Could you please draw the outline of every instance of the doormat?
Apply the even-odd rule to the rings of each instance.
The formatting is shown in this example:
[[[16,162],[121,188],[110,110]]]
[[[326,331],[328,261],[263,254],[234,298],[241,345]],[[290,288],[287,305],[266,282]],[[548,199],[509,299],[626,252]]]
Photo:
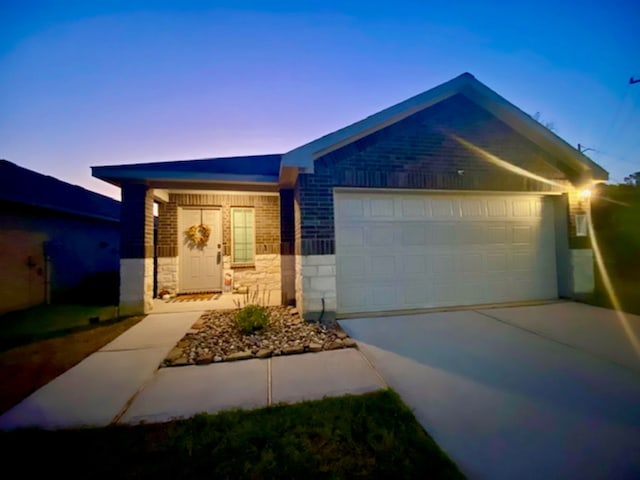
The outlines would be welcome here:
[[[212,293],[210,292],[208,293],[186,294],[182,294],[167,300],[167,303],[181,303],[185,302],[206,301],[211,301],[219,299],[221,295],[220,293]]]

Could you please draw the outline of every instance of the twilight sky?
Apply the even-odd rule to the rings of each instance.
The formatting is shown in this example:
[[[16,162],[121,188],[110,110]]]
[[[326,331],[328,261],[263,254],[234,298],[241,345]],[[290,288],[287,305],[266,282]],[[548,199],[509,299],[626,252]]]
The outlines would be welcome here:
[[[569,143],[594,149],[586,153],[610,172],[611,181],[620,183],[627,174],[640,170],[640,84],[629,85],[629,77],[640,78],[640,4],[637,0],[603,1],[538,1],[534,2],[494,1],[303,1],[146,1],[0,0],[0,158],[119,199],[119,190],[91,177],[89,166],[236,155],[284,152],[433,87],[466,71],[526,112],[556,126],[556,132]]]

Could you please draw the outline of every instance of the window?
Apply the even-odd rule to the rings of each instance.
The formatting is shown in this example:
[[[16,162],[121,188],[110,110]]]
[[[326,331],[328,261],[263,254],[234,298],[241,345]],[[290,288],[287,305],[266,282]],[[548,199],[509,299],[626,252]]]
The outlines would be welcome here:
[[[232,218],[231,224],[232,234],[232,264],[253,264],[255,247],[254,210],[251,208],[232,208],[231,214]]]

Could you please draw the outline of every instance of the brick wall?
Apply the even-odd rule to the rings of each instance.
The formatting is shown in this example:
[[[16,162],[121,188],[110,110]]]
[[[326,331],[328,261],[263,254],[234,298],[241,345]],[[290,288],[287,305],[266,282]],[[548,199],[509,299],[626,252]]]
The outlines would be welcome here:
[[[296,188],[297,212],[297,254],[335,254],[334,232],[333,187],[342,187],[516,191],[549,191],[553,188],[548,184],[518,175],[489,162],[457,141],[455,135],[512,164],[526,169],[534,174],[565,183],[568,175],[558,167],[559,162],[526,138],[463,96],[458,95],[321,157],[315,161],[313,174],[300,174]]]
[[[153,258],[153,232],[154,228],[153,205],[153,198],[151,190],[144,185],[130,184],[125,184],[122,188],[121,227],[121,237],[120,241],[121,249],[121,258]]]
[[[222,211],[224,255],[231,255],[231,207],[255,207],[256,237],[256,254],[280,254],[280,200],[278,196],[254,194],[241,195],[219,194],[200,194],[170,193],[169,202],[159,205],[158,234],[157,253],[159,257],[176,257],[178,253],[178,238],[177,215],[178,207],[186,206],[219,207]]]

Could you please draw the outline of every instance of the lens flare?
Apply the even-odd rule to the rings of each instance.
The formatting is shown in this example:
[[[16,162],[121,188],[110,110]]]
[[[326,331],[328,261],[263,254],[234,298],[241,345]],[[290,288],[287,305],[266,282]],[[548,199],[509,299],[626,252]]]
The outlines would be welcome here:
[[[495,165],[518,175],[529,178],[544,183],[548,184],[559,189],[566,190],[567,186],[555,181],[548,179],[505,161],[481,148],[454,134],[451,134],[452,138],[465,147],[483,158],[489,162]]]
[[[626,315],[622,310],[620,302],[616,294],[605,266],[592,223],[590,208],[587,208],[587,216],[586,214],[588,232],[591,240],[595,260],[599,270],[608,296],[614,309],[614,311],[629,341],[637,356],[640,357],[640,341],[635,334],[632,329]],[[477,154],[489,162],[497,166],[516,174],[542,182],[566,191],[568,186],[562,184],[535,174],[501,159],[481,148],[454,134],[450,134],[452,138],[471,151]],[[587,200],[591,197],[592,193],[590,188],[584,188],[578,194],[579,200]],[[623,203],[619,202],[614,201],[614,203]]]
[[[640,342],[636,336],[625,314],[622,310],[620,302],[616,294],[604,263],[603,257],[600,250],[592,223],[590,208],[587,211],[587,224],[595,259],[599,270],[608,296],[614,309],[614,311],[627,337],[637,356],[640,357]]]

